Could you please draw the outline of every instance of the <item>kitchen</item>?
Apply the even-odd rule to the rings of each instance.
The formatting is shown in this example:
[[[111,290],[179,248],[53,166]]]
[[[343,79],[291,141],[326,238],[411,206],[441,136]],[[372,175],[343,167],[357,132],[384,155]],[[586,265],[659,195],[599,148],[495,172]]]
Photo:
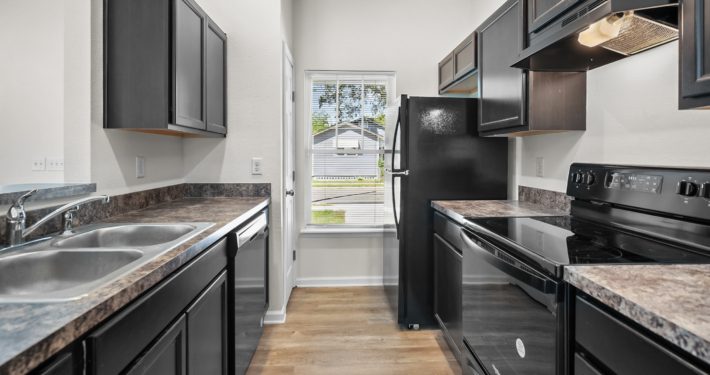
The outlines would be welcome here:
[[[193,1],[31,1],[0,4],[3,62],[0,107],[4,116],[2,158],[3,245],[16,244],[0,253],[0,373],[326,373],[631,374],[708,372],[707,285],[710,274],[703,265],[574,265],[573,243],[626,251],[629,243],[674,249],[662,263],[703,263],[707,167],[708,86],[703,79],[709,3],[683,0],[680,37],[622,60],[598,46],[594,57],[576,55],[561,47],[580,48],[578,33],[602,19],[614,30],[629,4],[612,0],[595,4],[587,18],[578,11],[592,2],[492,1],[199,0]],[[505,320],[508,306],[492,317],[484,315],[486,302],[467,292],[485,272],[467,263],[468,249],[482,246],[490,254],[505,254],[542,281],[536,289],[496,274],[497,285],[513,285],[526,296],[517,303],[535,308],[520,315],[527,326]],[[581,17],[571,39],[544,32],[573,13]],[[632,3],[639,14],[669,22],[643,7],[679,13],[674,1]],[[541,289],[549,292],[554,284],[554,304],[530,303]],[[400,203],[421,199],[416,209],[392,210],[391,197]],[[370,171],[356,163],[372,155],[383,162]],[[547,20],[534,19],[534,7],[552,7]],[[499,95],[516,97],[505,106],[486,106]],[[644,191],[639,182],[662,185],[660,192]],[[520,116],[501,127],[480,125]],[[392,144],[401,107],[399,142]],[[430,125],[435,137],[413,131]],[[640,217],[656,231],[632,224]],[[564,264],[553,250],[569,251]],[[338,175],[346,164],[359,172]],[[485,255],[473,263],[498,263]],[[523,335],[532,326],[536,340]],[[23,204],[18,198],[36,188]],[[458,287],[463,293],[437,293]],[[467,316],[478,320],[467,330]],[[530,72],[511,65],[529,64]],[[34,224],[56,211],[46,223]],[[500,344],[489,335],[507,338]]]

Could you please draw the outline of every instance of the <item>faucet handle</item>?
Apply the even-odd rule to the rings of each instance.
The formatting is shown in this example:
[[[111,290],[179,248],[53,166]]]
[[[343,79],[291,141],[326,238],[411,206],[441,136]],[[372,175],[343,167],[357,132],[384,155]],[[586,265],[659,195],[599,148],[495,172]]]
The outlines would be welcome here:
[[[7,213],[7,217],[13,219],[21,219],[24,214],[24,204],[27,199],[39,190],[35,188],[27,192],[21,196],[12,204]]]
[[[76,215],[78,212],[79,206],[75,206],[64,213],[62,219],[62,225],[64,229],[63,235],[69,234],[73,233],[74,220]]]

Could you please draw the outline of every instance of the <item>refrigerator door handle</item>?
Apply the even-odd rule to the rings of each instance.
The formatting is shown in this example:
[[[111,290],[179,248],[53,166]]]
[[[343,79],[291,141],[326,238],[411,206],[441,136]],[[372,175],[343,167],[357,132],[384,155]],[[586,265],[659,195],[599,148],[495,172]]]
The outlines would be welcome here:
[[[409,174],[409,170],[405,170],[397,169],[394,170],[390,169],[385,169],[385,172],[392,175],[393,177],[397,177],[408,176]]]
[[[408,175],[409,171],[407,169],[406,174],[399,174],[404,172],[394,168],[395,154],[396,147],[397,143],[397,138],[401,122],[401,110],[398,114],[397,120],[393,136],[393,140],[391,156],[392,160],[391,161],[392,169],[385,171],[391,174],[392,182],[392,192],[391,190],[392,198],[392,204],[396,233],[396,237],[399,241],[400,238],[399,221],[397,210],[397,205],[395,189],[395,178]]]

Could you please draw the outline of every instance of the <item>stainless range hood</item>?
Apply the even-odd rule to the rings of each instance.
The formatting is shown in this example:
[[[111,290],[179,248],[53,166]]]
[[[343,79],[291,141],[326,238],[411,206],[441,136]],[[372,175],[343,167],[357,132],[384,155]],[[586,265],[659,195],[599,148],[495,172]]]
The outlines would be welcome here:
[[[538,30],[529,33],[529,46],[521,52],[519,60],[512,66],[537,71],[586,71],[669,42],[678,39],[678,2],[669,0],[588,0],[582,2]]]

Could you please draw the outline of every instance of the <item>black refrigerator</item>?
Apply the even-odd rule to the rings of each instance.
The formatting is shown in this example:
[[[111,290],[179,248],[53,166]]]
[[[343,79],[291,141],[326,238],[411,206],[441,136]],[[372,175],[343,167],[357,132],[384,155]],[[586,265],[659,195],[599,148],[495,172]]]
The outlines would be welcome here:
[[[477,117],[478,100],[473,98],[411,97],[402,95],[396,119],[385,127],[385,197],[383,247],[384,284],[389,304],[400,326],[410,328],[435,326],[433,307],[433,214],[430,204],[432,200],[470,200],[507,199],[507,138],[483,138],[477,136]]]

